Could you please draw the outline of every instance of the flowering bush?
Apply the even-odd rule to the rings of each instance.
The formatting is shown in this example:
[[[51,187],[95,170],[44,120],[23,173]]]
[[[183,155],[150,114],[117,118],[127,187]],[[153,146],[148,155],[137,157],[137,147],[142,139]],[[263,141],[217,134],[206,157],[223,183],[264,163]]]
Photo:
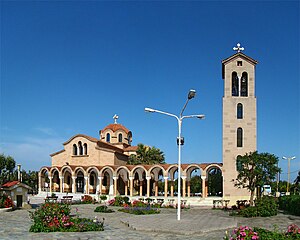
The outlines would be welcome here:
[[[66,204],[52,203],[45,203],[39,208],[33,212],[29,212],[31,220],[33,220],[33,224],[30,228],[29,232],[52,232],[59,231],[63,232],[68,231],[72,232],[85,231],[104,231],[103,226],[104,222],[99,221],[95,222],[89,219],[82,218],[76,217],[78,218],[70,218],[70,205]]]
[[[82,195],[81,202],[81,203],[86,204],[96,203],[95,202],[95,201],[92,197],[88,195],[84,195],[83,197]]]
[[[300,238],[300,229],[296,224],[292,224],[290,225],[289,225],[287,230],[286,235],[291,236],[297,236],[299,240]]]
[[[230,237],[226,231],[226,236],[222,239],[227,240],[254,240],[259,239],[258,233],[253,231],[252,228],[251,228],[247,226],[241,226],[233,230],[231,235]]]
[[[130,202],[129,203],[129,199],[126,195],[125,197],[120,196],[116,196],[115,198],[108,201],[108,205],[115,206],[123,206],[125,204],[129,204]]]
[[[107,203],[109,204],[107,205],[114,206],[115,200],[116,199],[112,199],[108,201]]]
[[[7,208],[14,207],[14,204],[10,197],[6,194],[5,194],[1,196],[0,197],[0,208]]]
[[[251,228],[247,226],[243,227],[242,226],[233,230],[231,235],[229,235],[226,231],[226,236],[222,239],[229,240],[236,240],[240,239],[247,240],[253,239],[268,240],[291,240],[300,239],[300,229],[297,225],[293,224],[292,224],[290,225],[289,225],[286,232],[279,232],[278,230],[274,229],[274,231],[270,231],[262,228],[255,228],[252,230]]]
[[[132,207],[146,207],[150,204],[147,204],[143,202],[138,200],[134,200],[131,204]]]

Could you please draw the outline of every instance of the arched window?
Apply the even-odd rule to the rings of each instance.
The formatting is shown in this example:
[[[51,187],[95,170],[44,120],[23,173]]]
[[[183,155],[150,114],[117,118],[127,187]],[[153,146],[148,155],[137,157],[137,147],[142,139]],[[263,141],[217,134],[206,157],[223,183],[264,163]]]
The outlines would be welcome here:
[[[243,119],[243,105],[240,103],[238,103],[237,106],[237,119]]]
[[[83,155],[83,149],[81,141],[79,141],[78,144],[79,151],[79,155]]]
[[[132,134],[130,131],[127,136],[129,146],[130,144],[131,146],[132,138]]]
[[[107,133],[106,138],[106,142],[110,142],[110,133]]]
[[[243,129],[242,128],[238,128],[237,131],[237,147],[243,147]]]
[[[247,72],[243,72],[242,74],[241,83],[241,96],[246,97],[248,96],[248,76]]]
[[[239,80],[236,72],[232,72],[232,96],[239,96]]]
[[[87,144],[85,142],[83,145],[84,155],[87,155]]]
[[[73,144],[73,155],[77,155],[77,145],[75,144]]]
[[[241,171],[243,168],[243,166],[240,159],[238,159],[242,156],[240,155],[238,155],[236,159],[236,169],[237,171]]]
[[[121,132],[118,136],[118,142],[122,142],[123,138],[122,140],[122,135]]]

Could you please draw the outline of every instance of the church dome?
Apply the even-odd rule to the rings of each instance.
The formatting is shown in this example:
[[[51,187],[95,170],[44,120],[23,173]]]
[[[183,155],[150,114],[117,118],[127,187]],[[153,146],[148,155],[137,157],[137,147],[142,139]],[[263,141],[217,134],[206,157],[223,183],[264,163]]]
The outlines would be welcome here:
[[[100,130],[100,140],[109,143],[116,145],[122,145],[122,148],[124,147],[123,145],[129,145],[130,147],[132,140],[132,133],[126,127],[121,124],[117,123],[118,116],[116,115],[112,118],[114,118],[114,123],[112,124],[107,125],[104,129]]]
[[[113,130],[111,131],[115,132],[119,130],[122,130],[123,131],[127,134],[130,132],[127,128],[120,124],[116,123],[112,124],[110,124],[107,126],[102,130],[100,131],[103,132],[104,132],[109,129],[109,130]]]

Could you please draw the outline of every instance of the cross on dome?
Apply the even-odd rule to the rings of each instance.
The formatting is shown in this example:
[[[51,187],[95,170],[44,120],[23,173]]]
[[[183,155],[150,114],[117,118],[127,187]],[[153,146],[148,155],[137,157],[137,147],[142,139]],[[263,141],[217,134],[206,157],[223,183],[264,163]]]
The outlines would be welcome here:
[[[237,47],[233,47],[233,50],[239,52],[243,51],[244,49],[244,47],[239,47],[242,45],[239,43],[237,43]]]
[[[113,117],[114,121],[114,124],[117,124],[117,120],[119,117],[116,113]]]

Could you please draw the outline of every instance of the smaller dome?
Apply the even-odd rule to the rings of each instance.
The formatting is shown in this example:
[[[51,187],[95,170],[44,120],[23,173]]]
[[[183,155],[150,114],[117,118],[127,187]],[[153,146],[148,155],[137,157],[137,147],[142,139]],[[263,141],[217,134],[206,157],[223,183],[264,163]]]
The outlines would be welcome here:
[[[105,132],[104,131],[109,129],[113,131],[114,132],[119,131],[117,130],[121,130],[123,131],[127,134],[130,132],[127,128],[120,124],[116,123],[112,124],[110,124],[107,126],[102,130],[101,131],[101,132]]]

